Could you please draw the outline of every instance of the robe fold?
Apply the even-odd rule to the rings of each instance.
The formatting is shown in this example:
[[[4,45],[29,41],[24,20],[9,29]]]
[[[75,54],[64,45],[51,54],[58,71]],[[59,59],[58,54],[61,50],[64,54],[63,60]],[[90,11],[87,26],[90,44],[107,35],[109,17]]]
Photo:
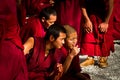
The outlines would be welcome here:
[[[19,36],[20,29],[17,18],[16,5],[16,1],[14,0],[10,1],[12,2],[7,2],[7,0],[1,0],[0,5],[0,39],[9,39],[16,45],[21,48],[23,48],[20,37]]]
[[[2,40],[0,44],[0,79],[3,80],[28,80],[28,74],[27,70],[26,61],[22,50],[20,49],[22,48],[17,47],[14,43],[9,40]]]

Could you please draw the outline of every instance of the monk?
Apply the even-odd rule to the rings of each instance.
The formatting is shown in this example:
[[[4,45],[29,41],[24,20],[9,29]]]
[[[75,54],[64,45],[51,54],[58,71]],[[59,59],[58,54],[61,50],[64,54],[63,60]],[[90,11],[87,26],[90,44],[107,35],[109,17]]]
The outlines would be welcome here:
[[[62,80],[90,80],[90,76],[89,75],[85,73],[81,73],[81,69],[79,65],[80,61],[79,62],[79,57],[80,47],[79,49],[77,44],[76,46],[77,42],[77,33],[75,29],[69,25],[64,25],[64,27],[66,30],[66,36],[68,37],[66,37],[64,46],[60,49],[56,50],[56,56],[57,54],[56,58],[58,62],[63,64],[63,68],[64,72],[63,70],[63,76],[59,79]]]
[[[16,7],[17,3],[16,0],[1,0],[0,3],[0,79],[3,80],[28,80],[27,71],[27,67],[25,59],[23,52],[23,48],[21,40],[19,35],[20,29],[17,18],[17,5]]]
[[[46,38],[36,37],[31,37],[25,42],[24,47],[24,51],[25,55],[29,56],[27,57],[27,61],[29,76],[29,80],[58,80],[58,78],[60,78],[55,75],[60,74],[58,75],[59,77],[61,72],[62,74],[62,65],[58,63],[56,63],[56,61],[54,57],[54,53],[56,48],[58,48],[58,49],[62,47],[64,43],[64,40],[66,36],[66,31],[63,26],[55,24],[53,24],[47,31],[45,37]]]
[[[113,37],[110,35],[113,35],[112,30],[113,30],[110,18],[112,13],[113,7],[113,0],[83,0],[84,4],[82,8],[83,16],[84,20],[82,26],[80,27],[84,28],[81,30],[83,31],[81,41],[81,54],[86,55],[88,55],[88,57],[85,61],[80,64],[81,67],[84,67],[89,65],[93,65],[95,63],[94,58],[94,56],[98,56],[98,66],[104,68],[108,66],[107,59],[110,54],[110,51],[114,52]]]
[[[55,10],[51,7],[46,7],[48,8],[44,8],[40,13],[39,16],[35,16],[31,17],[28,18],[25,25],[21,28],[21,35],[20,33],[22,40],[23,44],[28,38],[33,36],[40,37],[44,37],[46,30],[46,29],[50,27],[50,25],[54,24],[57,18],[57,15]]]

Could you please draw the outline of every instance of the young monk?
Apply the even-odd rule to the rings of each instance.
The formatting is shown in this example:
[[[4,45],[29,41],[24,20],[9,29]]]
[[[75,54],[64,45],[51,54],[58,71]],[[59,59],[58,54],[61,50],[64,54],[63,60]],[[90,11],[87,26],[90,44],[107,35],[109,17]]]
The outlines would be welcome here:
[[[23,48],[21,40],[19,35],[20,27],[18,23],[17,16],[17,10],[16,12],[17,8],[17,3],[16,1],[18,0],[0,0],[0,80],[28,80],[27,71],[27,67],[24,54],[23,53]]]
[[[94,56],[96,56],[100,57],[98,61],[98,66],[104,68],[108,66],[107,59],[110,54],[110,51],[114,52],[113,37],[111,36],[113,31],[111,22],[110,18],[112,13],[113,7],[113,0],[83,0],[84,2],[84,7],[82,7],[82,10],[84,19],[83,19],[84,21],[82,26],[80,26],[84,29],[82,30],[81,47],[81,54],[88,55],[88,57],[85,61],[80,64],[81,67],[84,67],[89,65],[93,65],[95,63]]]
[[[78,48],[77,44],[76,46],[77,42],[77,34],[76,30],[72,27],[68,25],[64,25],[64,27],[66,30],[66,37],[64,47],[60,48],[62,49],[56,50],[56,55],[59,55],[57,56],[56,57],[57,61],[63,64],[63,68],[64,70],[63,75],[60,80],[90,80],[90,79],[89,75],[84,73],[80,73],[81,71],[81,69],[79,65],[80,61],[79,63],[79,54],[80,48]]]
[[[48,8],[44,8],[40,13],[39,16],[35,16],[31,17],[28,18],[25,25],[21,28],[21,35],[20,33],[22,40],[23,44],[28,38],[33,36],[40,37],[44,37],[46,30],[46,29],[50,27],[50,25],[54,24],[57,18],[57,15],[55,10],[51,7],[46,7]]]
[[[29,74],[28,77],[29,75],[29,80],[47,80],[51,78],[52,76],[52,80],[58,80],[54,78],[57,78],[53,76],[57,75],[57,73],[61,73],[62,69],[62,65],[61,64],[57,64],[54,70],[54,64],[55,66],[56,62],[54,58],[54,53],[56,48],[58,48],[58,49],[62,47],[64,43],[64,40],[66,36],[66,31],[63,26],[55,24],[53,25],[48,29],[46,33],[45,38],[35,37],[31,37],[25,42],[24,47],[24,51],[25,55],[29,55],[29,57],[27,59],[28,70]],[[32,51],[30,54],[31,49]]]

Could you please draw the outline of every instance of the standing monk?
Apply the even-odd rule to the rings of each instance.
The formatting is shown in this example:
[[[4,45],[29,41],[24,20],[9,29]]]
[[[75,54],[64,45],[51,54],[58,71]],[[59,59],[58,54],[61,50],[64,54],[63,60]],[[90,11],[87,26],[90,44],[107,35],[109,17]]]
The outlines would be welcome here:
[[[120,0],[114,0],[114,4],[113,15],[113,26],[114,30],[113,33],[114,35],[113,36],[115,40],[120,40],[120,9],[119,4],[120,6]]]
[[[81,15],[81,7],[80,9],[81,4],[81,0],[55,0],[55,6],[58,16],[57,15],[58,19],[57,17],[57,22],[63,25],[68,24],[74,27],[77,32],[78,36],[78,44],[80,40],[80,29]]]
[[[26,63],[23,52],[23,48],[19,35],[19,29],[20,29],[17,19],[17,13],[16,9],[17,5],[16,0],[10,0],[12,1],[6,0],[0,0],[0,79],[3,80],[28,80]]]
[[[113,0],[86,0],[82,1],[84,2],[84,7],[83,5],[82,9],[84,20],[82,27],[83,29],[81,44],[81,53],[85,55],[88,55],[87,61],[86,59],[83,63],[80,64],[81,67],[90,65],[94,64],[94,56],[100,56],[99,61],[99,66],[102,67],[107,67],[108,65],[107,61],[107,57],[110,55],[110,51],[114,51],[113,38],[111,35],[112,35],[112,26],[111,22],[110,17],[112,13],[113,5]]]

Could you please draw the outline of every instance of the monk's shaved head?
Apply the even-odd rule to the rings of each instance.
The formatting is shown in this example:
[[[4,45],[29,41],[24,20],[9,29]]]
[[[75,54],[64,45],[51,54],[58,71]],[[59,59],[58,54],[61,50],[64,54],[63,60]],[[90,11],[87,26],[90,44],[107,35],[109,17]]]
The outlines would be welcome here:
[[[66,30],[67,37],[69,37],[70,34],[76,32],[76,31],[72,26],[68,25],[64,25],[64,27]]]

